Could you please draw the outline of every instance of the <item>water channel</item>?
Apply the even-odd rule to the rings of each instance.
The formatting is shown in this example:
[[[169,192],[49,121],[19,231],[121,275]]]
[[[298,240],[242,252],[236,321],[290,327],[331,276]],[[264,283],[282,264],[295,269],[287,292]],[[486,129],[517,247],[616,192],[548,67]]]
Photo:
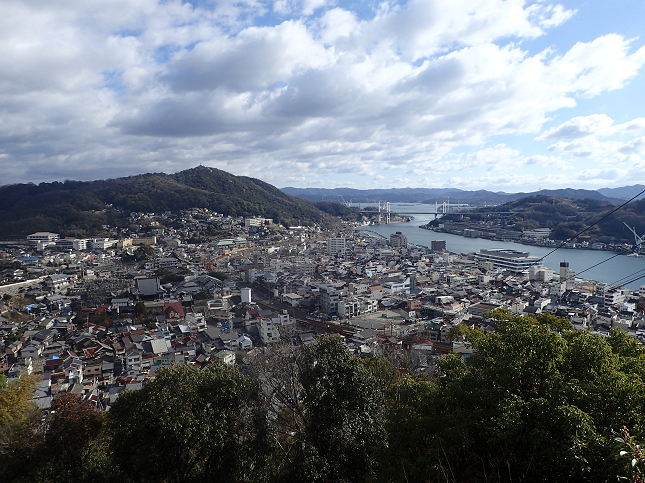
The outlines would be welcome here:
[[[392,233],[399,231],[405,235],[410,243],[426,246],[430,246],[432,240],[446,240],[446,250],[455,253],[472,253],[484,248],[504,248],[530,252],[532,256],[544,257],[554,248],[527,245],[510,242],[493,241],[479,238],[470,238],[418,228],[435,219],[433,214],[413,214],[417,212],[435,212],[435,206],[425,204],[391,203],[391,212],[414,215],[414,220],[410,222],[385,224],[364,227],[359,229],[368,229],[388,237]],[[540,264],[559,273],[559,264],[563,261],[569,262],[569,267],[583,278],[611,284],[619,284],[627,278],[631,279],[640,276],[644,277],[624,285],[630,289],[637,289],[641,285],[645,285],[645,257],[631,257],[620,255],[594,268],[588,268],[617,255],[613,252],[598,250],[568,249],[562,248],[547,256]]]

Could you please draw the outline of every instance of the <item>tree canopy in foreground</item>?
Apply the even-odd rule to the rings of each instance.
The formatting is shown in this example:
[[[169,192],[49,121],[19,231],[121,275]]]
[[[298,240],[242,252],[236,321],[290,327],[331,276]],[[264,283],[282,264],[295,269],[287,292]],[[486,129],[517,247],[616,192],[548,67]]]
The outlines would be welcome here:
[[[645,355],[638,342],[621,330],[613,330],[609,336],[574,330],[569,322],[549,315],[514,317],[500,310],[487,315],[497,331],[484,331],[461,325],[455,335],[469,340],[476,352],[473,357],[442,356],[432,377],[398,371],[386,358],[358,359],[335,337],[323,337],[310,347],[275,347],[246,368],[251,376],[217,362],[202,369],[186,365],[162,370],[139,391],[124,391],[105,417],[74,397],[56,401],[59,412],[40,419],[28,402],[28,378],[21,384],[0,383],[0,422],[5,430],[0,441],[0,481],[236,482],[361,482],[404,483],[419,482],[607,482],[621,480],[636,482],[645,475],[645,458],[641,452],[645,422]]]

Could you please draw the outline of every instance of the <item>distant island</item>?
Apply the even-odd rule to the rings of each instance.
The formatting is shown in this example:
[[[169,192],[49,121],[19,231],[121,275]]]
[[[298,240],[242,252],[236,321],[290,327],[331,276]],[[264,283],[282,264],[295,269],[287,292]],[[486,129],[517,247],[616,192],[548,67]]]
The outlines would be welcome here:
[[[548,245],[549,240],[566,241],[571,239],[584,247],[602,248],[599,245],[634,244],[634,235],[625,225],[632,227],[638,233],[645,233],[645,200],[635,201],[605,218],[616,206],[607,201],[591,199],[571,199],[554,196],[537,195],[527,197],[498,206],[448,213],[426,225],[425,228],[435,229],[441,225],[448,232],[465,231],[465,236],[481,236],[500,239],[506,239],[540,245]],[[575,235],[584,231],[579,237]]]

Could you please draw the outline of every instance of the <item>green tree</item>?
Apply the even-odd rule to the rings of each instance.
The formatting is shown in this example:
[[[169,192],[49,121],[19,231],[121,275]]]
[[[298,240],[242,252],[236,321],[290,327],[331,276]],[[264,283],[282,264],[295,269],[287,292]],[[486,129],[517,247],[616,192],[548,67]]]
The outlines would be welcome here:
[[[81,399],[78,395],[70,393],[61,393],[52,402],[52,411],[45,419],[42,430],[45,438],[35,451],[37,481],[46,482],[100,481],[105,474],[105,465],[96,466],[97,461],[105,462],[106,456],[100,444],[103,414],[98,411],[89,401]]]
[[[144,302],[140,301],[135,304],[134,309],[134,314],[136,318],[140,318],[146,316],[148,312],[147,308]]]
[[[425,481],[438,479],[448,481],[608,481],[625,472],[610,455],[615,444],[614,439],[624,425],[634,429],[636,435],[643,435],[645,408],[644,358],[642,352],[624,333],[614,332],[609,339],[583,331],[574,331],[568,321],[545,315],[534,317],[512,317],[508,312],[498,311],[489,315],[495,319],[498,331],[485,333],[477,329],[463,328],[460,333],[471,342],[476,354],[468,359],[455,355],[444,356],[437,365],[436,379],[429,381],[405,377],[392,399],[388,421],[391,443],[385,471],[381,475],[384,481]]]
[[[223,281],[224,280],[226,280],[230,278],[229,275],[223,272],[218,271],[208,272],[209,277],[210,276],[216,278]]]
[[[383,398],[377,382],[371,371],[343,345],[338,337],[323,337],[315,344],[306,348],[300,374],[305,424],[302,444],[296,458],[290,478],[294,481],[323,482],[351,482],[368,481],[376,474],[375,456],[380,445],[385,444],[386,437],[383,425]]]
[[[268,451],[266,418],[256,384],[250,379],[240,374],[236,368],[217,363],[202,369],[187,365],[160,370],[156,378],[144,386],[141,391],[124,391],[109,412],[107,426],[110,439],[109,449],[124,473],[136,482],[207,482],[218,481],[229,482],[262,481],[265,469],[265,458]]]
[[[206,290],[202,289],[200,291],[193,295],[193,299],[196,300],[206,300],[212,297],[211,296]]]
[[[33,453],[33,448],[41,438],[37,430],[40,422],[40,412],[35,404],[31,403],[32,393],[37,381],[36,377],[26,375],[15,381],[8,381],[5,376],[0,376],[0,481],[16,481],[29,472],[29,467],[25,465]]]

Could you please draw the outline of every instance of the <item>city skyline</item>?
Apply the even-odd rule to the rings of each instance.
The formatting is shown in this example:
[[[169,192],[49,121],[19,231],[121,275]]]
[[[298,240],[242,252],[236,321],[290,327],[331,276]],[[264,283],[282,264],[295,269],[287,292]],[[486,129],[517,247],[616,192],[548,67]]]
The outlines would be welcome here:
[[[260,179],[280,187],[350,187],[359,189],[417,187],[516,192],[569,187],[595,189],[645,183],[645,102],[641,94],[645,85],[645,39],[639,37],[645,6],[642,2],[527,2],[516,0],[374,2],[298,1],[191,2],[142,0],[135,2],[4,2],[0,41],[4,54],[0,60],[0,162],[2,183],[103,179],[150,172],[176,172],[201,164]]]

